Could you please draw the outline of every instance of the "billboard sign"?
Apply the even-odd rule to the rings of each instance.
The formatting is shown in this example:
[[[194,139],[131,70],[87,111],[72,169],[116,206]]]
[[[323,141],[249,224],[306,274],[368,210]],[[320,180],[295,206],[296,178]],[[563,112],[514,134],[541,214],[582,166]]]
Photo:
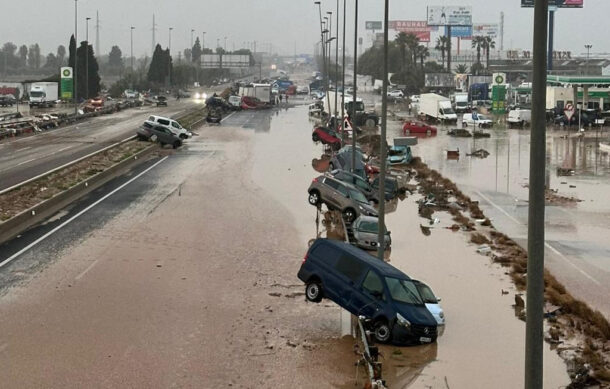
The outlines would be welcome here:
[[[473,36],[478,36],[489,37],[493,39],[498,37],[499,33],[499,25],[490,23],[486,24],[476,24],[476,22],[473,26]]]
[[[381,30],[382,28],[382,22],[380,21],[366,21],[365,25],[365,29],[368,30]]]
[[[60,77],[61,99],[73,99],[73,71],[72,67],[61,67],[60,72]]]
[[[427,9],[427,24],[431,26],[468,26],[472,25],[472,6],[429,6]]]
[[[396,20],[392,21],[389,21],[389,28],[398,32],[403,32],[409,34],[409,33],[414,34],[418,38],[420,42],[430,42],[430,35],[432,28],[428,25],[426,21],[402,20]]]
[[[204,68],[212,69],[221,68],[247,68],[251,66],[250,59],[250,55],[221,54],[202,54],[201,65]]]
[[[455,79],[453,74],[449,73],[425,73],[425,87],[430,88],[455,88]]]
[[[550,7],[554,6],[558,8],[583,8],[584,0],[548,0],[549,6]],[[521,7],[525,7],[530,8],[534,7],[535,0],[521,0]]]
[[[472,37],[473,31],[473,27],[471,26],[452,26],[451,29],[451,36],[455,38],[461,38],[468,39]],[[445,36],[449,36],[448,35],[449,26],[445,26]]]

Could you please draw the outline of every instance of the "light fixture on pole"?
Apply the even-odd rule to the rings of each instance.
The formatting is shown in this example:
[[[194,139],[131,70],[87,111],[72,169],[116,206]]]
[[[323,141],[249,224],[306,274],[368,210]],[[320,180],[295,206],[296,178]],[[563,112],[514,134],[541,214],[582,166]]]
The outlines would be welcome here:
[[[89,97],[89,77],[88,71],[89,73],[88,65],[89,49],[88,34],[89,30],[88,28],[88,24],[91,19],[90,17],[86,17],[86,35],[85,56],[85,98],[88,99]]]
[[[345,54],[346,32],[346,0],[343,0],[343,23],[342,46],[342,89],[341,120],[342,140],[344,139],[345,133]]]
[[[326,74],[326,68],[325,70],[326,63],[325,54],[326,56],[325,47],[325,33],[328,31],[324,29],[324,24],[322,16],[321,7],[321,2],[316,0],[313,4],[318,5],[319,13],[320,26],[321,38],[320,45],[321,43],[322,55],[322,64],[323,84],[326,84],[325,80]]]
[[[335,44],[335,102],[334,106],[335,128],[332,130],[336,130],[338,114],[337,104],[338,102],[338,90],[339,78],[338,76],[339,72],[338,65],[338,52],[339,44],[338,40],[339,34],[339,0],[336,0],[336,35],[337,41]],[[344,86],[341,87],[344,88]]]
[[[202,32],[202,53],[205,47],[205,36],[206,32],[204,32],[206,31]]]
[[[193,35],[195,31],[194,29],[191,29],[191,33],[190,48],[192,50],[194,44],[193,41]]]

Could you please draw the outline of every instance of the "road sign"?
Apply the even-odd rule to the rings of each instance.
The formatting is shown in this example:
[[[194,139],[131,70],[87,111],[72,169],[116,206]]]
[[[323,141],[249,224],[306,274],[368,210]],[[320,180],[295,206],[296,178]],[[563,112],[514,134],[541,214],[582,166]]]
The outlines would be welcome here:
[[[575,112],[574,106],[570,103],[567,103],[564,108],[564,112],[569,122],[572,118]]]
[[[558,8],[583,8],[583,4],[584,0],[548,0],[549,8],[554,6]],[[534,8],[534,0],[521,0],[521,7]]]
[[[382,22],[380,21],[366,21],[365,25],[365,29],[368,30],[382,30]]]
[[[472,6],[429,6],[427,9],[427,24],[431,26],[443,26],[447,25],[456,26],[468,26],[472,25]]]
[[[506,112],[506,85],[493,85],[492,90],[492,112],[497,114],[501,114]]]
[[[494,73],[492,79],[493,77],[493,84],[496,85],[501,85],[505,84],[506,78],[506,74],[504,73]]]
[[[72,67],[61,67],[60,71],[60,75],[61,99],[72,99],[73,95],[73,71]]]

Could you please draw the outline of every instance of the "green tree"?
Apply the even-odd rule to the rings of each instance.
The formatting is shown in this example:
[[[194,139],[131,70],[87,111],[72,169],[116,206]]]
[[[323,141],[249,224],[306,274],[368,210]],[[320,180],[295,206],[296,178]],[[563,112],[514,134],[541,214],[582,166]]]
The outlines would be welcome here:
[[[99,72],[99,66],[96,58],[95,58],[92,45],[88,45],[84,40],[78,48],[78,50],[74,50],[75,46],[75,41],[73,35],[70,40],[69,53],[69,61],[68,66],[75,68],[75,53],[77,56],[76,66],[77,97],[87,99],[98,95],[101,88]],[[86,65],[88,65],[88,72],[86,72]],[[87,86],[87,80],[88,82],[88,89]]]
[[[11,42],[6,42],[2,48],[2,52],[0,64],[5,72],[11,68],[19,68],[19,58],[15,55],[16,49],[17,51],[17,46]],[[5,68],[6,65],[6,70]]]
[[[122,74],[124,67],[124,62],[122,56],[122,52],[119,47],[115,45],[111,49],[108,56],[108,65],[109,69],[112,74]]]
[[[56,55],[58,66],[63,66],[64,64],[65,57],[66,53],[66,49],[65,46],[61,45],[59,45],[57,49],[57,53]]]
[[[455,71],[455,72],[459,74],[463,74],[467,73],[468,69],[466,65],[464,64],[460,64],[456,66]]]
[[[25,45],[21,45],[23,46],[20,46],[18,54],[19,54],[20,64],[19,64],[21,68],[25,68],[27,64],[28,47]]]
[[[169,78],[172,73],[172,60],[168,49],[164,51],[158,43],[155,48],[147,76],[147,80],[152,83],[161,84],[165,84],[168,80],[171,85],[171,81]]]
[[[407,56],[406,54],[407,50],[408,38],[406,33],[404,32],[399,32],[396,38],[395,37],[395,42],[399,49],[401,54],[401,71],[404,71],[406,68],[406,62]]]
[[[190,62],[192,61],[192,49],[187,48],[185,49],[184,49],[183,53],[185,60],[185,61]]]
[[[487,36],[483,37],[482,47],[485,51],[486,55],[486,67],[489,71],[489,68],[490,50],[495,48],[495,42],[491,37]]]
[[[46,58],[46,61],[43,67],[43,68],[51,70],[55,70],[58,66],[58,61],[56,55],[53,53],[49,53]]]
[[[202,52],[201,44],[199,39],[197,36],[195,43],[192,48],[192,62],[198,63],[199,62],[201,58]]]
[[[446,36],[441,36],[437,38],[436,42],[435,49],[440,51],[441,53],[442,63],[443,69],[445,66],[445,54],[448,50],[448,44],[449,38]]]
[[[483,65],[479,62],[472,64],[470,71],[472,75],[479,75],[484,69]]]
[[[410,53],[412,60],[413,64],[417,62],[417,48],[419,45],[419,39],[416,35],[412,33],[408,33],[407,35],[406,33],[406,43]]]
[[[429,55],[429,51],[427,47],[423,45],[418,45],[416,49],[416,53],[420,60],[420,66],[422,70],[424,69],[424,65],[425,57],[426,59]]]
[[[484,38],[481,36],[476,36],[472,38],[472,40],[471,47],[476,49],[477,53],[477,64],[481,64],[481,49],[483,48],[484,44]]]
[[[28,63],[29,67],[35,69],[39,69],[41,64],[41,57],[40,48],[38,44],[39,43],[37,43],[30,46],[28,52]]]

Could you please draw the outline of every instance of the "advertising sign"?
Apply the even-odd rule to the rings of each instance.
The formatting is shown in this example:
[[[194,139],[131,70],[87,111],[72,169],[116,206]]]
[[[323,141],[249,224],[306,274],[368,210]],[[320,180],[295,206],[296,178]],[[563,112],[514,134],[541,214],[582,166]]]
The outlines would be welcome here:
[[[584,0],[548,0],[550,6],[554,6],[558,8],[583,8],[583,4]],[[521,7],[526,7],[530,8],[534,7],[534,0],[521,0]]]
[[[451,36],[455,38],[462,38],[467,39],[471,38],[473,33],[473,29],[472,26],[452,26],[451,29]],[[445,36],[449,36],[448,35],[449,26],[445,26]]]
[[[425,87],[432,88],[454,88],[455,82],[454,75],[450,73],[425,73]]]
[[[72,67],[61,67],[60,72],[60,77],[61,99],[73,99],[73,71]]]
[[[493,39],[497,38],[499,34],[499,24],[473,24],[473,36],[478,36],[489,37]]]
[[[380,21],[366,21],[365,25],[365,29],[368,30],[381,30],[382,28],[382,22]]]
[[[431,26],[443,26],[447,25],[456,26],[468,26],[472,25],[472,7],[468,6],[429,6],[427,9],[427,24]]]
[[[492,112],[497,114],[506,113],[506,85],[493,85],[492,90]]]
[[[493,84],[496,85],[504,85],[506,82],[506,74],[504,73],[493,73],[492,80],[493,78]]]
[[[428,25],[426,21],[401,20],[395,20],[393,21],[389,21],[389,28],[398,32],[410,33],[416,35],[420,42],[430,42],[430,35],[432,28]]]
[[[202,54],[201,66],[204,68],[246,68],[251,66],[250,59],[250,55],[218,54]]]

